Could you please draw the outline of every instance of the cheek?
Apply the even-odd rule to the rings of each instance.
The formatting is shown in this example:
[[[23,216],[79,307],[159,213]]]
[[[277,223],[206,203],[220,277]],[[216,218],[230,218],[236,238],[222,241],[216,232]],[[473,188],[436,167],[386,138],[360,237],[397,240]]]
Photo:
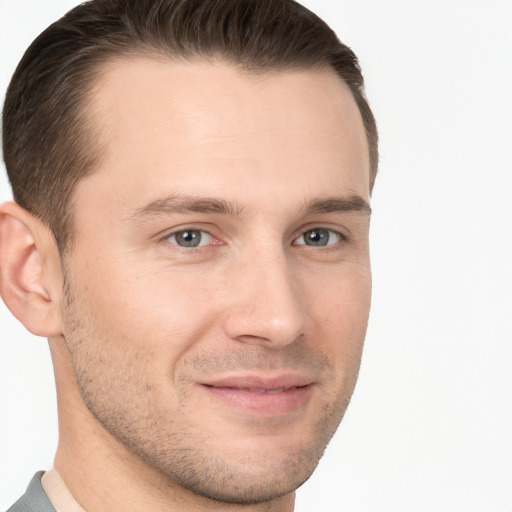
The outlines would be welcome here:
[[[369,267],[358,266],[339,270],[339,272],[331,272],[323,276],[315,276],[311,279],[306,281],[305,294],[308,298],[308,310],[312,312],[319,323],[328,326],[336,332],[344,333],[344,338],[351,339],[359,339],[361,331],[366,332],[371,300],[371,275]]]
[[[150,375],[171,378],[176,363],[192,347],[210,334],[216,318],[219,316],[215,286],[208,280],[198,279],[174,269],[147,268],[131,274],[118,267],[91,275],[80,273],[80,283],[87,283],[78,294],[80,313],[86,317],[92,343],[101,344],[101,352],[111,352],[113,360],[116,353],[127,364],[127,354],[132,353],[131,358],[144,358],[151,367]],[[128,264],[126,267],[137,268]]]
[[[369,270],[363,268],[350,271],[339,275],[338,279],[332,278],[324,283],[323,293],[318,293],[316,298],[311,301],[309,309],[314,317],[315,331],[322,334],[315,337],[315,342],[321,346],[324,353],[334,362],[341,378],[351,375],[356,376],[359,367],[368,321],[371,299],[371,276]]]

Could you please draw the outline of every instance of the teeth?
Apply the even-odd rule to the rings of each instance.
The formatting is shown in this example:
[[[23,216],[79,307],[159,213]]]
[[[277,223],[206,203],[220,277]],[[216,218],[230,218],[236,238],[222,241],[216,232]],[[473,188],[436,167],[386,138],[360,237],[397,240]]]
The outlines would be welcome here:
[[[279,388],[277,389],[267,390],[267,393],[270,394],[275,394],[280,393],[284,391],[284,388]]]
[[[264,389],[260,389],[250,388],[245,391],[248,391],[252,393],[261,394],[274,394],[281,393],[286,389],[284,388],[279,388],[266,390]]]
[[[255,388],[237,388],[233,387],[231,388],[227,387],[226,389],[230,389],[238,391],[248,392],[256,394],[277,394],[289,391],[297,388],[297,386],[293,386],[291,387],[284,387],[271,389]]]

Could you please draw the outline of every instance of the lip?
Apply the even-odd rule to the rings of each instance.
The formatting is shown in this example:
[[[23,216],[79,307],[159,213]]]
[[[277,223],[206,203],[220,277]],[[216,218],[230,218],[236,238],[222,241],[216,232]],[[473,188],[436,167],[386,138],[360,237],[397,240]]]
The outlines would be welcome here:
[[[223,377],[200,383],[201,388],[213,399],[229,407],[246,414],[267,417],[282,416],[302,408],[310,398],[314,385],[313,380],[305,376],[292,374],[282,374],[270,376],[254,375],[231,376]]]

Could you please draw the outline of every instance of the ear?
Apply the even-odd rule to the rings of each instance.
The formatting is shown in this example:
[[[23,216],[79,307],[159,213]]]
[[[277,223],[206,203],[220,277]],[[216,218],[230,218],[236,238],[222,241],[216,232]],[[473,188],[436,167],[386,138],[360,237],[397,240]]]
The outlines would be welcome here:
[[[0,294],[8,308],[14,315],[31,333],[46,337],[61,334],[60,305],[62,290],[62,275],[58,250],[53,236],[47,227],[32,215],[14,202],[0,203]]]

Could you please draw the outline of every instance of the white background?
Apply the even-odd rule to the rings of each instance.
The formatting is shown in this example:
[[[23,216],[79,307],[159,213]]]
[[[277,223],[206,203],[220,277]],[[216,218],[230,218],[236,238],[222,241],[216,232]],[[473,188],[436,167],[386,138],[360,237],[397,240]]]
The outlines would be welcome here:
[[[370,326],[359,384],[344,421],[313,478],[298,492],[297,511],[404,512],[512,512],[512,243],[512,2],[508,0],[401,0],[309,0],[304,2],[330,23],[341,38],[357,52],[366,75],[368,95],[378,121],[381,138],[381,168],[374,193],[372,231],[374,270],[374,297]],[[50,359],[45,340],[30,335],[0,306],[0,510],[5,510],[24,490],[34,471],[50,467],[57,437],[56,408]],[[9,78],[24,49],[42,29],[77,2],[66,0],[0,0],[0,89],[2,96]],[[0,201],[10,198],[5,176],[0,179]]]

